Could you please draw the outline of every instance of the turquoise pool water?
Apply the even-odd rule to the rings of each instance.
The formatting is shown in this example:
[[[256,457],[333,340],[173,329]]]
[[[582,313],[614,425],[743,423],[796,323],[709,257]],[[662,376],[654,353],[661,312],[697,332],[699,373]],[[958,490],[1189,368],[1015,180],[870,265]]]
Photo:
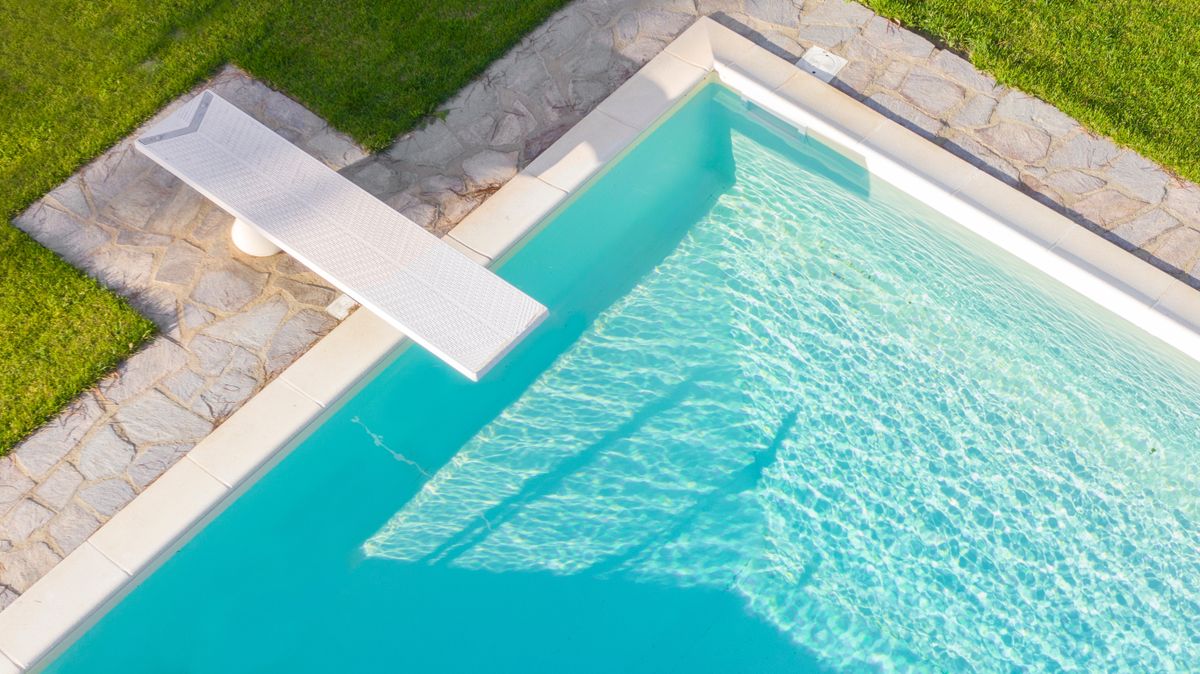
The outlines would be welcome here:
[[[501,274],[552,309],[547,322],[480,384],[471,384],[419,349],[407,350],[58,659],[53,672],[323,672],[327,671],[680,672],[1186,670],[1200,660],[1200,474],[1196,366],[869,176],[833,151],[780,126],[718,85],[709,85],[597,181],[502,267]]]

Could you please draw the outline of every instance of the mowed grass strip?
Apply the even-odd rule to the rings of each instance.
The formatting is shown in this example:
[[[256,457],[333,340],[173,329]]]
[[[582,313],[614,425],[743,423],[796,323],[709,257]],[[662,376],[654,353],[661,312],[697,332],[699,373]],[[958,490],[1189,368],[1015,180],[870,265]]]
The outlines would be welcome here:
[[[128,306],[124,300],[69,266],[14,227],[0,227],[0,402],[0,447],[9,448],[33,428],[48,419],[154,333],[154,325]]]
[[[9,220],[225,62],[234,62],[298,99],[371,150],[379,149],[412,127],[562,5],[566,0],[437,0],[319,1],[125,0],[97,3],[84,0],[0,0],[0,227],[0,454],[4,453],[138,347],[152,333],[152,325],[121,300],[15,230]]]
[[[972,62],[1001,81],[1050,102],[1092,129],[1157,161],[1192,181],[1200,181],[1200,3],[1195,0],[863,0],[864,4],[883,15],[927,33],[968,54]]]

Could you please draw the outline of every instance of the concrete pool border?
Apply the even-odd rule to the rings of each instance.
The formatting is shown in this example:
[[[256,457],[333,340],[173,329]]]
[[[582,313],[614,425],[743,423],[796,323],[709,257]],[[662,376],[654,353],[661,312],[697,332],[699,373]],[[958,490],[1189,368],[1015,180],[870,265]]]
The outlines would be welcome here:
[[[1200,357],[1200,294],[1186,285],[818,80],[712,20],[702,17],[594,110],[449,233],[448,241],[483,265],[498,260],[705,79],[713,75],[764,108],[861,161],[873,175],[890,182],[1193,357]],[[333,331],[12,604],[0,618],[0,673],[41,666],[132,589],[222,508],[286,454],[326,411],[398,351],[403,338],[368,312],[359,311]]]

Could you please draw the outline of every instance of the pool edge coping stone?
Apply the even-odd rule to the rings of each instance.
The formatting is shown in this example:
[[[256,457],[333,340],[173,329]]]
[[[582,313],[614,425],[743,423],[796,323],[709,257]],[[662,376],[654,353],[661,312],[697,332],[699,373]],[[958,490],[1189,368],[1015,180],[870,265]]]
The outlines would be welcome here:
[[[482,266],[503,259],[607,165],[655,126],[663,115],[714,74],[728,87],[870,170],[871,178],[886,181],[1150,334],[1200,361],[1200,292],[879,113],[706,16],[702,16],[446,235],[447,241]],[[247,403],[0,614],[0,674],[32,670],[48,663],[278,461],[327,414],[409,343],[402,334],[367,311],[356,311]],[[239,441],[266,432],[265,445]],[[648,95],[655,114],[646,122]]]

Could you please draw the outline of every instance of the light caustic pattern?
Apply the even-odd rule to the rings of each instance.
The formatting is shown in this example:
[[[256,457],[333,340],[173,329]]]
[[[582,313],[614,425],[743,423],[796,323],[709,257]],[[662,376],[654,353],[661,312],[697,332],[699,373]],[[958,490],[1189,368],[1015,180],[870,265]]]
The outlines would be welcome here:
[[[739,179],[668,257],[597,321],[524,395],[484,429],[364,546],[369,555],[490,571],[618,574],[647,582],[725,588],[744,597],[746,607],[833,667],[910,671],[1087,670],[1166,671],[1187,669],[1200,660],[1200,467],[1193,444],[1200,434],[1191,367],[1048,284],[943,228],[932,215],[878,184],[868,200],[735,132],[732,145]]]

